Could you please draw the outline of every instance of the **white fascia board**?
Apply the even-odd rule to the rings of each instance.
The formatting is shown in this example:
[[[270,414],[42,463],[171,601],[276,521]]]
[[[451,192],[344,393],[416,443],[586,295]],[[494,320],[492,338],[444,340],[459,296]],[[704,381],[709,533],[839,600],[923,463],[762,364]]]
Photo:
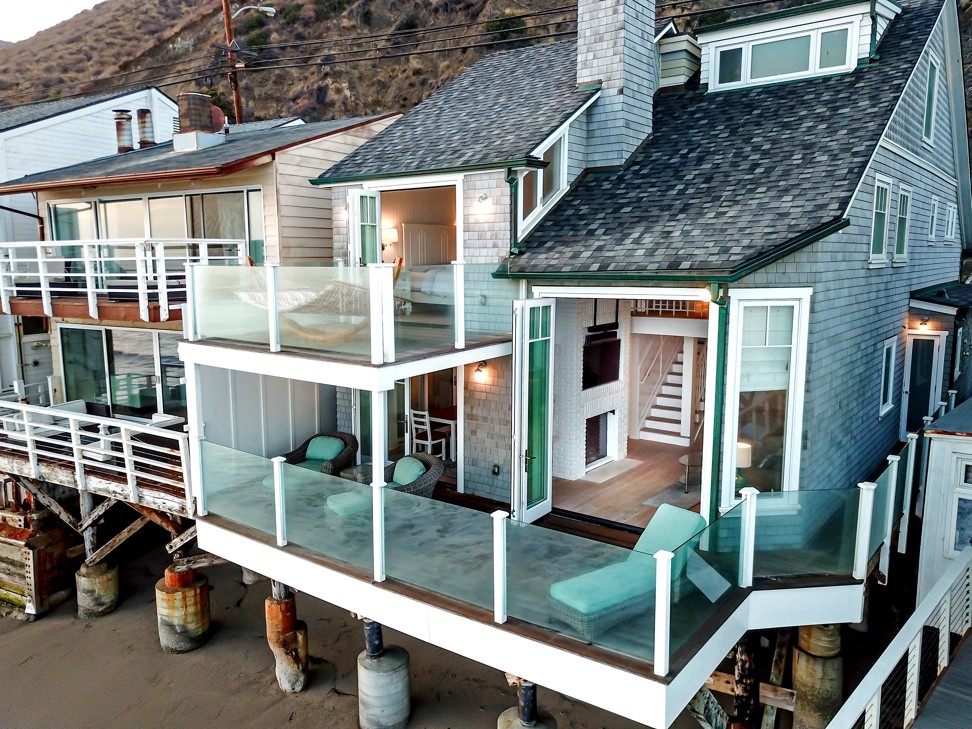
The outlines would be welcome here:
[[[463,174],[448,173],[444,174],[413,176],[406,176],[389,179],[379,179],[371,181],[363,181],[359,184],[363,189],[376,191],[406,189],[417,189],[431,187],[458,186],[462,184]]]
[[[776,19],[708,32],[701,28],[695,32],[701,46],[730,39],[745,42],[766,35],[770,35],[783,31],[798,31],[807,26],[813,26],[831,21],[848,20],[869,14],[870,2],[862,3]]]
[[[654,36],[654,40],[657,44],[669,30],[677,30],[673,20],[669,20],[665,26]]]
[[[951,306],[938,304],[910,299],[909,302],[909,307],[917,309],[926,310],[939,313],[955,315],[959,308]]]
[[[517,634],[506,628],[467,618],[301,558],[290,551],[255,541],[201,519],[197,523],[197,538],[200,548],[277,580],[295,589],[429,643],[636,721],[655,727],[665,727],[666,684],[650,679]]]
[[[688,300],[711,301],[711,293],[707,287],[675,287],[671,288],[657,287],[645,287],[577,286],[552,286],[545,285],[531,287],[532,298],[570,298],[636,300],[645,299],[676,300]]]
[[[748,630],[757,630],[775,628],[838,623],[852,623],[860,621],[863,609],[864,584],[855,583],[847,585],[799,588],[756,590],[751,593],[748,600]]]
[[[592,96],[552,133],[539,143],[528,155],[538,157],[559,137],[566,133],[570,125],[594,103],[599,97],[601,92],[598,89]]]

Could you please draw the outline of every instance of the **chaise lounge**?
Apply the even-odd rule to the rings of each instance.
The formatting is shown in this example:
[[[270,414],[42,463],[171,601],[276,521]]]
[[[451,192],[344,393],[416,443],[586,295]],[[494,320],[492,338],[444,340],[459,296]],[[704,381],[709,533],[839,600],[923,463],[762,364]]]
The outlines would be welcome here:
[[[550,587],[549,596],[552,617],[573,627],[590,642],[597,635],[625,619],[647,611],[652,607],[656,581],[654,553],[660,550],[674,551],[687,542],[698,543],[698,535],[707,525],[699,514],[664,503],[658,509],[634,547],[632,555],[625,560],[554,584]],[[672,565],[673,580],[684,570],[687,553],[683,550],[677,553]]]

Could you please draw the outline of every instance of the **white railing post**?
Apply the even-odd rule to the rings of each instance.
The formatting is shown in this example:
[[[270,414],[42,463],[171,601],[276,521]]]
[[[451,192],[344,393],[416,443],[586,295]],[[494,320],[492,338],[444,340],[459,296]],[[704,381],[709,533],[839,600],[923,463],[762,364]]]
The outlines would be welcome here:
[[[917,715],[918,699],[918,688],[920,668],[920,659],[922,632],[920,630],[909,645],[907,654],[904,711],[904,725],[909,727]]]
[[[96,266],[96,258],[92,254],[93,244],[87,243],[83,243],[81,246],[86,290],[88,303],[89,315],[95,319],[99,318],[98,314]]]
[[[656,676],[666,676],[669,670],[670,650],[672,567],[673,553],[665,550],[660,550],[653,555],[656,562],[655,624],[653,669]]]
[[[383,582],[386,576],[385,557],[385,524],[384,520],[385,498],[385,489],[383,483],[371,482],[373,497],[372,501],[373,541],[373,570],[375,582]]]
[[[377,264],[381,286],[381,304],[380,315],[382,322],[381,332],[382,338],[383,361],[387,363],[396,361],[395,330],[394,264]]]
[[[949,411],[955,408],[956,402],[956,398],[958,393],[957,390],[951,389],[947,391],[948,397],[948,407]]]
[[[199,258],[199,263],[203,265],[209,265],[209,246],[210,244],[208,240],[202,241],[198,244]]]
[[[193,515],[194,492],[191,470],[191,461],[190,457],[188,437],[183,434],[179,439],[180,463],[181,472],[185,490],[187,513],[191,519]]]
[[[883,527],[883,539],[879,561],[879,573],[881,584],[886,584],[888,578],[890,554],[890,545],[895,517],[894,508],[898,483],[898,474],[900,455],[890,455],[886,458],[889,464],[888,469],[890,473],[890,487],[887,494],[886,517]]]
[[[925,445],[922,450],[922,455],[917,477],[918,479],[918,494],[916,502],[915,516],[919,518],[923,517],[923,506],[925,491],[925,477],[928,459],[928,445],[923,432],[922,434]],[[923,416],[923,431],[930,427],[934,419],[932,416]]]
[[[22,410],[25,438],[27,443],[29,464],[32,479],[36,479],[40,477],[37,448],[30,416],[31,416],[30,410]]]
[[[757,499],[759,492],[755,487],[746,487],[740,491],[743,498],[739,563],[739,586],[743,588],[752,587],[753,581],[756,523]]]
[[[149,268],[148,261],[149,257],[146,249],[147,241],[143,240],[133,242],[135,261],[136,283],[139,305],[140,318],[144,321],[150,321],[148,306],[148,288]]]
[[[945,595],[940,604],[939,616],[939,620],[937,624],[939,639],[937,649],[937,674],[941,674],[948,667],[950,660],[950,635],[951,613],[951,597],[950,593]]]
[[[45,315],[49,317],[53,316],[50,289],[49,275],[47,263],[46,250],[42,243],[36,246],[38,269],[38,275],[42,298],[42,305]]]
[[[205,438],[191,433],[190,438],[191,443],[190,450],[195,452],[196,456],[190,460],[190,467],[192,474],[192,482],[195,486],[196,509],[195,510],[197,516],[204,516],[208,515],[206,486],[205,481],[202,475],[203,467],[203,443]]]
[[[84,454],[81,446],[79,422],[77,418],[69,418],[70,433],[73,455],[75,466],[75,474],[78,490],[84,493],[87,489],[83,460]]]
[[[57,389],[57,377],[54,375],[47,375],[47,391],[48,399],[47,406],[54,406]]]
[[[153,249],[153,270],[158,297],[159,309],[159,316],[162,321],[167,321],[169,317],[168,282],[168,274],[166,265],[165,244],[165,240],[159,240],[149,242]]]
[[[0,259],[0,309],[6,314],[10,314],[10,300],[11,294],[16,295],[15,268],[15,256],[14,249],[8,248],[3,248],[4,253]]]
[[[857,524],[853,577],[858,580],[866,580],[870,555],[870,543],[871,523],[873,514],[875,483],[869,482],[858,483],[859,493],[859,508]]]
[[[945,415],[947,406],[947,402],[941,400],[938,404],[938,412],[937,414],[939,418]]]
[[[188,341],[197,341],[199,339],[196,312],[197,280],[196,263],[185,263],[187,293],[185,306],[183,310],[183,327],[185,336]]]
[[[454,305],[455,349],[463,349],[465,346],[465,286],[464,265],[462,262],[452,261],[453,271]]]
[[[501,624],[506,622],[507,617],[507,528],[509,513],[499,510],[491,514],[493,522],[494,562],[494,621]]]
[[[278,293],[278,274],[279,266],[275,263],[265,263],[266,274],[268,321],[269,348],[271,352],[281,352],[281,346]]]
[[[915,453],[918,446],[918,433],[907,433],[908,444],[907,449],[907,458],[905,462],[906,473],[903,492],[901,521],[899,529],[898,552],[904,554],[907,549],[908,533],[910,521],[911,507],[915,469]]]
[[[870,728],[876,728],[880,726],[881,688],[878,689],[866,706],[864,714],[865,718],[864,726]]]
[[[283,547],[287,545],[285,488],[284,487],[283,466],[285,459],[282,455],[272,459],[274,491],[275,515],[276,543],[278,547]]]
[[[125,426],[121,426],[121,437],[123,454],[129,491],[132,502],[137,503],[139,496],[135,472],[135,465],[130,430]]]

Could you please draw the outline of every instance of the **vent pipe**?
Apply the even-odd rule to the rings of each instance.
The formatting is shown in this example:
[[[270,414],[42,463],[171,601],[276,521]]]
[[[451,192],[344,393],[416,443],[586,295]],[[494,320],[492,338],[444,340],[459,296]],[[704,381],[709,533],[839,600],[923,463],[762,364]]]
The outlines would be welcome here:
[[[117,151],[120,154],[133,151],[132,117],[128,110],[120,109],[114,111],[114,116],[116,132]]]
[[[154,146],[156,143],[154,139],[154,129],[151,110],[145,108],[141,108],[136,111],[137,116],[139,143],[140,148]]]

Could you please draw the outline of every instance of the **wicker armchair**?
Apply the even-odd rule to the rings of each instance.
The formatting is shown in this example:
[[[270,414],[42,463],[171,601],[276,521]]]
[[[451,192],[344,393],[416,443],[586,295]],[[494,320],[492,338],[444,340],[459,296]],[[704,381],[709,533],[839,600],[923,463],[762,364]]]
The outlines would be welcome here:
[[[345,445],[342,451],[332,459],[323,461],[321,468],[321,473],[332,475],[338,475],[344,469],[353,464],[358,448],[358,442],[354,435],[336,431],[334,432],[323,432],[309,438],[295,450],[282,455],[288,464],[297,465],[307,460],[306,455],[309,445],[314,438],[320,436],[327,436],[341,440]]]
[[[409,457],[419,461],[425,466],[426,472],[414,481],[406,485],[397,485],[393,488],[399,492],[418,495],[431,498],[436,484],[444,471],[444,464],[440,458],[426,453],[412,453]],[[384,477],[386,483],[392,484],[396,462],[386,466]]]

